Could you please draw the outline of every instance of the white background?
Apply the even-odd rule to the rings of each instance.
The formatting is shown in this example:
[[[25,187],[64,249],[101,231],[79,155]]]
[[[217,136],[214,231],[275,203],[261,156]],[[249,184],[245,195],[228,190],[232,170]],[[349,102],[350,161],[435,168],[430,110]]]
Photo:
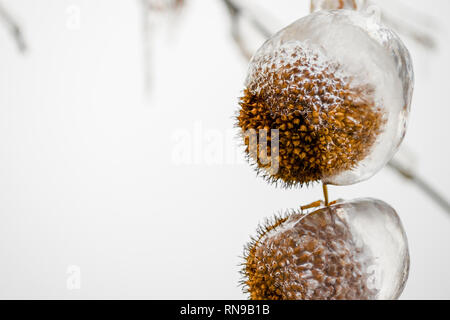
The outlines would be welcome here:
[[[31,49],[24,57],[18,53],[5,28],[0,29],[0,298],[113,298],[236,299],[245,298],[238,286],[240,256],[244,245],[261,221],[282,209],[294,208],[321,198],[321,186],[299,190],[282,190],[266,184],[244,161],[241,153],[234,153],[233,120],[246,71],[246,63],[231,40],[227,13],[219,1],[191,0],[177,21],[177,28],[160,36],[153,58],[153,84],[151,97],[145,95],[141,11],[137,1],[115,0],[4,0],[5,4],[23,25]],[[375,197],[388,202],[399,212],[409,237],[411,256],[410,277],[402,298],[450,299],[450,216],[415,187],[389,169],[385,169],[369,181],[349,187],[331,187],[331,198]],[[431,53],[409,42],[416,66],[416,88],[409,130],[404,146],[416,155],[416,170],[449,198],[449,73],[450,69],[449,22],[450,2],[446,0],[417,1],[406,1],[420,12],[427,12],[440,26],[435,34],[441,45],[438,51]],[[296,10],[289,9],[289,1],[264,0],[282,27],[307,13],[307,0]],[[67,287],[68,267],[75,265],[81,269],[81,289],[73,290]],[[68,23],[73,6],[80,9],[80,27],[75,29]],[[192,155],[190,163],[176,158],[180,147]]]

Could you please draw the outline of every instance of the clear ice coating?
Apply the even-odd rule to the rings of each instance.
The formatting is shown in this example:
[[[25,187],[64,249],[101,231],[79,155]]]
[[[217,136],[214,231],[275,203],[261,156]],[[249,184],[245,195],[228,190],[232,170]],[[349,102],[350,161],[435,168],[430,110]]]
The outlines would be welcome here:
[[[347,10],[336,10],[315,12],[295,22],[279,32],[263,44],[252,59],[245,85],[251,94],[270,97],[267,103],[273,114],[281,114],[286,103],[295,105],[295,99],[309,102],[308,106],[302,110],[302,116],[307,117],[313,114],[320,114],[319,125],[330,119],[339,124],[346,123],[357,128],[365,127],[369,124],[352,116],[342,119],[333,118],[332,112],[340,102],[340,108],[346,100],[339,96],[342,86],[351,94],[351,98],[361,104],[366,101],[365,108],[369,104],[374,112],[369,122],[382,114],[381,127],[367,145],[363,158],[349,168],[324,175],[321,180],[325,183],[335,185],[350,185],[369,179],[389,162],[397,151],[406,133],[414,83],[413,68],[409,52],[400,39],[392,30],[380,23],[378,17],[368,12]],[[326,147],[331,150],[337,146],[342,150],[353,147],[347,141],[354,142],[358,135],[354,137],[348,134],[348,129],[343,138],[338,141],[329,141]],[[295,68],[295,61],[300,56],[302,60],[302,68]],[[314,61],[310,68],[304,66],[305,61]],[[319,78],[319,86],[326,82],[326,87],[316,87],[315,82]],[[327,129],[338,132],[341,128],[335,126]],[[277,73],[288,78],[275,78]],[[312,81],[307,81],[310,74]],[[328,76],[330,81],[324,81]]]
[[[366,300],[386,300],[397,299],[401,294],[407,281],[409,269],[409,255],[407,238],[400,219],[394,209],[380,200],[367,198],[348,201],[341,201],[331,206],[322,208],[308,214],[291,214],[287,220],[267,233],[259,240],[255,253],[257,260],[261,262],[261,270],[281,291],[282,299],[332,300],[339,299]],[[269,263],[274,259],[278,263]]]

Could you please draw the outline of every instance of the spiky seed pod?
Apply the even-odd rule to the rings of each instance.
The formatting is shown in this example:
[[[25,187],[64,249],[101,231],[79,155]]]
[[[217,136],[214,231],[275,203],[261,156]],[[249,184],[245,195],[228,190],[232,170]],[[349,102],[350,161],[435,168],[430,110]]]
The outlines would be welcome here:
[[[272,164],[259,157],[250,156],[250,160],[254,163],[259,171],[265,174],[269,181],[274,182],[282,181],[285,187],[305,184],[326,178],[354,168],[357,163],[366,157],[382,129],[384,122],[382,110],[376,106],[370,85],[356,81],[350,76],[345,75],[340,65],[328,59],[319,51],[313,51],[300,43],[288,42],[275,50],[252,61],[254,68],[250,71],[248,84],[240,103],[241,107],[237,119],[237,125],[242,129],[243,135],[251,130],[272,129],[267,131],[268,140],[271,141],[271,130],[276,129],[279,133],[278,162],[279,171],[268,173]],[[258,151],[265,147],[269,156],[273,151],[270,145],[260,145],[258,140]],[[244,141],[247,147],[246,151],[250,155],[250,145],[253,141],[247,137]]]
[[[277,217],[258,230],[258,235],[248,246],[244,255],[243,271],[244,279],[244,291],[249,293],[251,300],[297,300],[374,299],[395,299],[401,294],[408,275],[409,265],[409,256],[406,236],[396,212],[384,202],[373,199],[360,199],[349,202],[339,202],[331,206],[321,208],[308,214],[293,212]]]

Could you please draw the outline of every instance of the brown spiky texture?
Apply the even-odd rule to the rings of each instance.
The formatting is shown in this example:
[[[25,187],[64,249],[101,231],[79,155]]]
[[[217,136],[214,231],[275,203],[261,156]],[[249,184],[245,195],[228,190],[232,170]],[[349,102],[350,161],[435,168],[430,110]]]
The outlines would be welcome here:
[[[237,126],[240,127],[248,158],[255,166],[258,173],[263,175],[269,182],[282,182],[283,187],[289,187],[306,184],[335,176],[345,171],[354,169],[370,152],[383,128],[385,122],[383,110],[375,103],[374,92],[369,84],[364,83],[364,79],[356,79],[345,75],[340,65],[326,59],[320,51],[312,50],[298,43],[293,45],[289,43],[253,59],[237,118]],[[278,157],[273,157],[278,163],[279,169],[275,172],[270,171],[273,166],[262,158],[252,155],[250,146],[253,142],[258,144],[257,148],[259,155],[267,146],[267,155],[271,157],[271,152],[278,152]],[[271,141],[271,129],[279,129],[279,148],[272,150],[270,144],[260,145],[259,133],[264,128],[267,133],[267,141]],[[256,129],[257,141],[252,141],[247,132]]]
[[[299,213],[292,212],[284,216],[280,216],[258,230],[258,235],[248,246],[244,256],[243,272],[244,278],[243,283],[244,289],[252,300],[303,300],[376,299],[377,291],[368,287],[370,275],[368,268],[372,263],[368,249],[356,244],[347,223],[328,207],[325,207],[306,215]]]

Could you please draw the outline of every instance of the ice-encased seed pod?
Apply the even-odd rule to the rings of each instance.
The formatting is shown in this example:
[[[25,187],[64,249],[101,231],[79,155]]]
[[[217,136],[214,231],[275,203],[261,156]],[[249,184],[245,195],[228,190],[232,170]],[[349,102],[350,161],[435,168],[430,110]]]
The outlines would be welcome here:
[[[268,140],[272,139],[271,132],[277,132],[278,146],[272,149],[269,145],[258,145],[258,152],[276,153],[273,159],[277,160],[277,170],[272,170],[273,164],[262,160],[250,152],[252,139],[244,138],[250,160],[270,182],[281,182],[288,187],[318,181],[335,185],[349,185],[368,179],[386,165],[396,152],[405,135],[413,88],[413,72],[409,52],[395,33],[367,13],[345,10],[315,12],[295,22],[272,37],[257,51],[251,61],[236,123],[246,138],[249,131],[266,129]]]
[[[247,248],[243,269],[245,291],[249,293],[251,300],[330,300],[341,299],[372,300],[397,299],[402,292],[408,278],[409,266],[409,255],[407,238],[398,215],[392,207],[381,201],[367,198],[350,201],[341,201],[329,207],[323,207],[308,214],[292,212],[261,228],[258,236]]]

